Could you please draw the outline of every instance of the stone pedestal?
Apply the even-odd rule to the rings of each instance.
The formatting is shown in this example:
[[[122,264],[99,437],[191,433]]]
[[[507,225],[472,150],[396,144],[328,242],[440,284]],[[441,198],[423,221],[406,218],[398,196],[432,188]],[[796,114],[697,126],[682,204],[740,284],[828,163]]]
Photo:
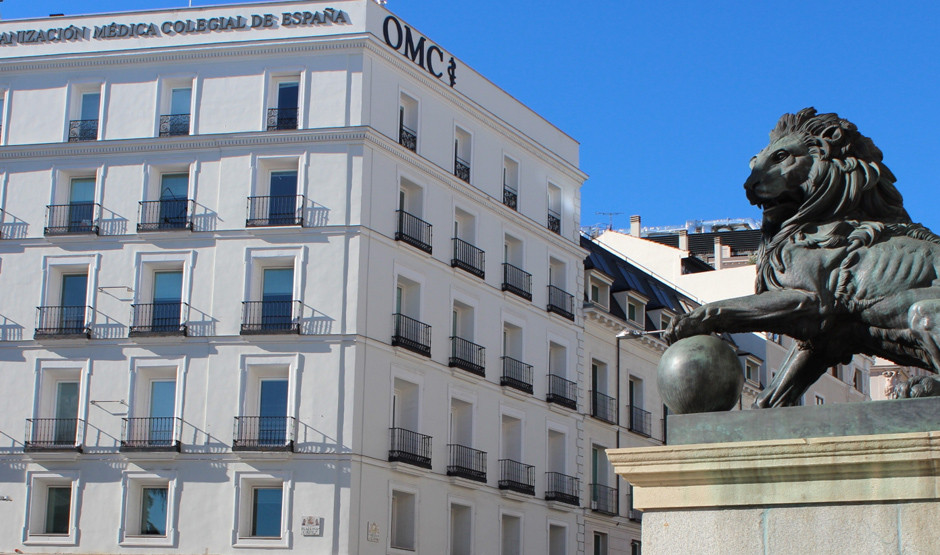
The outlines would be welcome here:
[[[655,447],[612,450],[607,452],[617,473],[634,486],[634,507],[643,511],[643,552],[647,555],[689,553],[742,554],[893,553],[940,553],[940,431],[924,431],[924,427],[940,430],[940,398],[913,402],[905,401],[772,410],[672,417],[667,432],[684,443]],[[896,412],[905,410],[912,432],[898,432]],[[750,440],[750,436],[766,436],[769,428],[783,438]],[[867,434],[837,435],[846,428]],[[789,415],[793,426],[788,427],[779,420]],[[797,432],[820,437],[793,437]],[[711,443],[688,443],[693,438]]]

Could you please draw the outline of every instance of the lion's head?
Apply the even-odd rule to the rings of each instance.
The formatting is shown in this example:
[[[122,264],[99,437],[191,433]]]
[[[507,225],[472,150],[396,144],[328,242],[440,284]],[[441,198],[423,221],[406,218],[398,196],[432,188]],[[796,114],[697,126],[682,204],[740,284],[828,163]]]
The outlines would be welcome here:
[[[880,221],[886,223],[910,222],[902,202],[902,197],[894,186],[895,177],[882,162],[883,155],[869,138],[859,133],[855,125],[833,113],[817,114],[814,108],[806,108],[795,114],[784,114],[770,134],[770,144],[750,160],[752,172],[744,185],[749,201],[762,208],[765,231],[772,236],[782,229],[806,224],[850,220]]]

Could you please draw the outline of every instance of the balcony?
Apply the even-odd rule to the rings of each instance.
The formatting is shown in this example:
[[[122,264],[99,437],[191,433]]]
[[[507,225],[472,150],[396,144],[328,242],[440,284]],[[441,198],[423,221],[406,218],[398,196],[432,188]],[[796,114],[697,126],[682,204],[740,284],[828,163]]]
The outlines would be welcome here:
[[[499,489],[513,491],[524,494],[531,495],[535,495],[534,472],[534,466],[508,459],[499,459],[500,473],[500,478],[498,482]]]
[[[290,195],[288,196],[253,196],[248,198],[246,226],[251,227],[284,226],[303,226],[303,210],[306,202],[305,195]]]
[[[132,304],[132,324],[129,330],[129,337],[154,336],[187,336],[187,327],[183,316],[188,309],[188,304],[179,302],[159,302],[148,304]]]
[[[485,278],[485,268],[484,251],[467,242],[457,238],[453,238],[453,258],[450,266],[459,268],[468,272],[482,279]]]
[[[299,320],[302,309],[301,301],[295,300],[286,300],[284,301],[253,301],[243,302],[243,313],[240,333],[244,335],[265,334],[296,334],[300,332]]]
[[[592,511],[610,516],[616,516],[618,513],[617,498],[617,489],[604,485],[603,484],[590,484],[591,494],[591,507]]]
[[[451,337],[452,349],[448,364],[451,367],[459,368],[480,376],[485,378],[485,349],[481,346],[460,337]]]
[[[93,234],[99,234],[98,215],[101,206],[97,203],[82,202],[60,205],[47,205],[46,225],[44,229],[44,235]]]
[[[628,504],[631,508],[627,512],[627,518],[631,521],[639,523],[643,522],[642,521],[642,516],[643,512],[639,510],[632,508],[632,498],[628,497]]]
[[[194,201],[189,199],[164,199],[152,201],[143,201],[139,203],[139,217],[137,227],[137,232],[184,230],[192,230],[192,215],[194,211]]]
[[[556,211],[549,209],[547,217],[547,228],[551,231],[557,234],[561,234],[561,221],[560,214]]]
[[[26,420],[26,440],[24,444],[24,451],[29,452],[64,451],[71,451],[82,452],[82,447],[78,442],[79,432],[83,429],[85,421],[77,418],[39,418]]]
[[[298,108],[271,108],[267,109],[266,128],[267,131],[285,130],[296,130],[298,127]]]
[[[466,161],[456,156],[455,155],[454,166],[454,175],[458,178],[466,182],[470,183],[470,164]]]
[[[518,210],[518,192],[507,185],[504,184],[503,193],[503,204],[510,208],[514,210]]]
[[[68,142],[95,141],[98,137],[98,119],[91,119],[89,120],[71,120],[69,123],[68,138]]]
[[[591,391],[591,415],[598,419],[611,424],[617,424],[617,406],[616,399],[596,391]]]
[[[243,416],[235,418],[232,451],[293,451],[295,430],[295,418],[286,416]]]
[[[503,372],[500,381],[500,385],[510,387],[524,392],[529,394],[533,394],[533,366],[506,356],[502,358]]]
[[[185,136],[189,135],[190,129],[190,114],[177,114],[161,115],[159,122],[159,137],[181,136]]]
[[[574,319],[574,296],[555,286],[548,285],[549,299],[547,309],[548,312],[553,312],[563,317],[573,321]]]
[[[576,506],[579,506],[579,479],[575,477],[555,472],[546,472],[546,486],[545,499],[549,501],[557,501]]]
[[[390,447],[388,458],[390,462],[401,462],[427,469],[431,469],[431,436],[424,435],[402,428],[390,428]]]
[[[640,435],[647,437],[651,437],[651,417],[650,413],[635,406],[628,407],[630,417],[629,424],[629,430]]]
[[[124,418],[120,451],[125,452],[139,452],[143,451],[164,452],[181,452],[181,443],[180,439],[182,419],[174,417],[150,417],[148,418]]]
[[[404,242],[413,246],[431,255],[432,249],[431,241],[432,237],[432,225],[419,218],[402,210],[398,210],[398,226],[395,235],[395,240]]]
[[[416,153],[417,139],[417,132],[401,124],[399,131],[399,144]]]
[[[449,456],[449,463],[447,469],[447,475],[464,478],[480,482],[486,482],[486,453],[469,447],[457,444],[448,444]]]
[[[547,402],[554,403],[569,408],[573,410],[577,410],[577,383],[566,379],[558,375],[548,374],[548,389]]]
[[[394,330],[391,342],[392,346],[399,346],[424,356],[430,357],[431,342],[431,326],[400,313],[393,314],[394,320]]]
[[[39,306],[34,338],[51,338],[90,337],[90,330],[86,322],[86,315],[90,313],[91,308],[86,306]]]
[[[503,263],[503,282],[501,288],[503,291],[507,291],[529,301],[532,300],[531,288],[532,276],[523,270],[508,263]]]

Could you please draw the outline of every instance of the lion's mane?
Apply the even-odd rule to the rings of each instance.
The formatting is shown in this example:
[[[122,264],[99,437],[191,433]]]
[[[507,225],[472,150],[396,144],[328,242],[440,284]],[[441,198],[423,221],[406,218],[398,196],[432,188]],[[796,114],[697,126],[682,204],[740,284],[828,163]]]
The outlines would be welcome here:
[[[903,198],[894,185],[896,178],[882,161],[884,155],[871,139],[861,134],[855,125],[833,113],[817,114],[815,108],[805,108],[797,113],[783,115],[770,134],[770,143],[789,135],[797,135],[809,151],[815,161],[808,177],[802,185],[805,200],[796,213],[777,229],[764,225],[764,236],[758,251],[756,293],[782,288],[776,276],[785,270],[782,258],[783,246],[789,242],[809,248],[832,248],[847,245],[849,253],[861,247],[870,245],[886,236],[905,235],[940,244],[940,238],[919,224],[912,223],[903,205]],[[838,223],[828,233],[816,231],[816,225]],[[846,256],[846,262],[851,264],[853,256]]]

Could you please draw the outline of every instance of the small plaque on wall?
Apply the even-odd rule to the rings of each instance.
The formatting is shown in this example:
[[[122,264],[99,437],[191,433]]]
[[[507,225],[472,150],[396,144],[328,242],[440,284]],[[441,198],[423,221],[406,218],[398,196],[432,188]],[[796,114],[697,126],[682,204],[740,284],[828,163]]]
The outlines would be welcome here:
[[[377,522],[367,522],[367,541],[372,542],[379,542],[379,528]]]
[[[318,517],[307,516],[302,518],[301,531],[302,536],[311,537],[322,537],[322,519]]]

